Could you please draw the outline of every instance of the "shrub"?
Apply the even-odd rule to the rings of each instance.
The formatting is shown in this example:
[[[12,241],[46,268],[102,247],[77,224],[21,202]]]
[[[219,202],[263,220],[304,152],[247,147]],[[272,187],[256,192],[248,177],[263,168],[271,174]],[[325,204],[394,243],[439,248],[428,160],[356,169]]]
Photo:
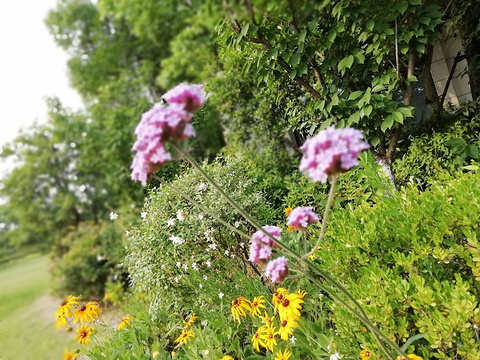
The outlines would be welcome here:
[[[235,298],[239,288],[246,297],[256,289],[263,288],[262,281],[249,279],[248,274],[253,274],[257,271],[247,261],[248,243],[230,230],[182,198],[164,183],[156,189],[152,189],[145,203],[145,220],[130,232],[125,263],[138,290],[145,293],[150,303],[150,312],[154,320],[162,305],[164,296],[171,299],[177,309],[183,309],[188,303],[188,309],[197,313],[202,309],[217,308],[222,302],[218,295],[221,291],[225,296],[225,300]],[[207,172],[247,211],[263,222],[268,223],[274,218],[277,210],[270,207],[263,193],[257,190],[257,182],[247,175],[254,171],[255,163],[241,154],[219,158],[212,164],[204,165]],[[219,194],[207,184],[196,171],[186,170],[183,174],[172,181],[171,185],[187,194],[208,208],[214,213],[243,232],[250,233],[253,231],[247,224]]]
[[[103,296],[107,280],[117,281],[121,282],[123,278],[122,270],[117,267],[124,255],[122,240],[121,229],[114,223],[101,222],[97,224],[90,222],[81,223],[78,228],[72,231],[65,237],[52,249],[51,256],[52,272],[56,280],[55,287],[57,292],[63,295],[74,294],[82,294],[87,298],[96,298],[100,300]]]
[[[445,181],[433,183],[429,191],[421,192],[414,186],[410,186],[386,197],[375,196],[373,202],[365,202],[356,207],[351,206],[335,210],[321,250],[316,261],[343,283],[353,295],[366,309],[368,315],[379,328],[393,340],[401,344],[414,335],[422,333],[409,349],[426,359],[432,358],[445,359],[458,358],[474,360],[480,357],[476,339],[480,317],[478,289],[480,278],[480,244],[477,238],[479,234],[480,194],[480,176],[472,172],[463,174],[459,173]],[[332,319],[341,337],[351,343],[358,342],[371,349],[375,348],[375,342],[365,328],[345,309],[332,303]]]

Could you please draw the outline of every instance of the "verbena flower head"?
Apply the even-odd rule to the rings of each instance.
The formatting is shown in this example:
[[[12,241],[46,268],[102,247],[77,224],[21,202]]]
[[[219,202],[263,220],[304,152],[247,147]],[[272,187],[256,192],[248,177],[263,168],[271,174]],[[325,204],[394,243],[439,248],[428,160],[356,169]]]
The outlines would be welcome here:
[[[305,229],[308,225],[313,223],[319,220],[319,216],[313,212],[313,207],[295,207],[290,214],[287,219],[287,225],[292,227],[296,230],[300,230]]]
[[[273,282],[277,282],[278,283],[283,281],[284,279],[288,274],[288,259],[282,256],[271,261],[267,264],[265,271],[265,275],[270,278]]]
[[[250,252],[249,261],[254,263],[258,263],[263,260],[267,260],[271,257],[272,253],[272,249],[278,245],[265,234],[259,230],[252,235],[252,239],[250,242]],[[282,230],[280,227],[267,225],[262,227],[265,231],[271,234],[274,238],[280,240],[280,234]]]
[[[174,103],[183,104],[186,110],[190,112],[195,112],[205,103],[206,99],[206,95],[203,89],[203,85],[190,85],[183,83],[168,91],[165,95],[161,97],[170,104]]]
[[[182,84],[166,93],[163,98],[167,100],[170,104],[166,105],[159,103],[155,104],[151,109],[143,114],[140,122],[135,131],[137,139],[132,148],[136,153],[131,167],[132,171],[131,179],[140,181],[144,186],[148,179],[148,174],[156,172],[163,167],[165,163],[172,159],[171,155],[165,148],[165,144],[169,142],[177,143],[185,139],[195,136],[195,132],[190,122],[194,111],[198,110],[205,102],[206,98],[202,85],[192,85]]]
[[[368,143],[363,140],[363,135],[362,131],[351,128],[336,129],[333,125],[325,130],[321,131],[315,136],[306,140],[300,149],[304,153],[300,163],[300,171],[309,177],[312,181],[325,183],[329,175],[344,172],[353,167],[358,165],[358,156],[364,150],[369,148]]]

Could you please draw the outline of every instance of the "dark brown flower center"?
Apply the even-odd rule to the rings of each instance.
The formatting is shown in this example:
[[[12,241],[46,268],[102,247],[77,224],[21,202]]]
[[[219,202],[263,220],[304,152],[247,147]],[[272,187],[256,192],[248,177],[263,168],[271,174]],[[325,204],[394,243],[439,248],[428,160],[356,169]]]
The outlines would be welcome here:
[[[281,327],[285,327],[287,324],[288,323],[287,320],[283,320],[281,324]]]
[[[289,305],[289,300],[288,299],[284,299],[282,303],[282,304],[284,307],[288,307]]]

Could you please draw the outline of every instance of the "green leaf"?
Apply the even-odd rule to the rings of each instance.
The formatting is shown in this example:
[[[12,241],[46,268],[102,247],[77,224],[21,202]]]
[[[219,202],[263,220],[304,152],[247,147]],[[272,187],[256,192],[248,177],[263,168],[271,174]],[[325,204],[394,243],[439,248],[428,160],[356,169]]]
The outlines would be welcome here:
[[[403,124],[403,119],[404,121],[403,114],[399,111],[394,111],[392,114],[392,116],[395,120],[397,122]]]
[[[418,334],[409,338],[406,343],[402,346],[401,350],[405,352],[406,352],[408,348],[414,341],[424,338],[426,338],[426,335],[424,334]]]
[[[307,34],[307,30],[305,29],[301,31],[299,35],[298,40],[300,42],[305,42],[305,39]]]
[[[339,98],[337,93],[334,93],[331,97],[331,103],[334,107],[335,106],[339,104]]]
[[[363,108],[364,114],[364,115],[368,117],[372,112],[373,108],[371,105],[368,105]]]
[[[351,93],[348,99],[349,100],[354,100],[360,97],[363,93],[362,91],[356,91],[352,93]]]
[[[412,116],[412,110],[408,107],[400,107],[396,110],[403,114],[404,118],[408,118]]]
[[[363,64],[365,60],[365,57],[363,53],[359,51],[355,54],[355,58],[356,58],[358,63],[361,64]]]
[[[370,141],[370,142],[372,145],[373,146],[377,146],[380,141],[380,140],[379,136],[375,135]]]
[[[384,86],[379,84],[380,85],[375,85],[372,90],[373,93],[381,91],[385,89],[385,87]]]
[[[272,50],[271,48],[267,54],[267,58],[274,59],[278,56],[278,50],[274,48],[272,48]]]
[[[394,124],[394,120],[392,116],[393,115],[388,115],[383,122],[382,121],[381,128],[382,132],[386,132],[386,130],[390,129],[393,125]]]
[[[320,127],[320,130],[323,130],[329,127],[331,124],[333,120],[334,119],[330,118],[328,119],[323,122],[322,123]]]
[[[479,153],[478,147],[472,144],[466,147],[466,152],[467,156],[468,156],[474,159],[478,159]]]
[[[372,19],[369,19],[366,24],[366,28],[371,31],[374,27],[375,23]]]
[[[409,3],[412,5],[420,5],[422,4],[422,0],[409,0]]]
[[[291,80],[292,78],[292,80],[296,77],[297,73],[297,69],[293,69],[290,73],[289,76]]]
[[[404,14],[408,7],[408,2],[406,1],[402,1],[404,2],[399,3],[397,7],[398,11],[403,15]]]
[[[411,75],[411,77],[410,75],[407,79],[407,82],[417,82],[418,80],[416,76]]]
[[[294,54],[290,60],[290,65],[295,66],[297,66],[301,58],[302,54],[298,52]]]

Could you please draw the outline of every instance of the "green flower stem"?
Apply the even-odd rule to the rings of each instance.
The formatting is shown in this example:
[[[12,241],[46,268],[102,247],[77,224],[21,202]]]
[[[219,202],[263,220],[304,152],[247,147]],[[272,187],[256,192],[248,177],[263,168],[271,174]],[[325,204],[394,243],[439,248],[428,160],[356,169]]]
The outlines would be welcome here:
[[[383,350],[383,344],[377,336],[383,338],[387,344],[393,348],[399,354],[406,357],[407,355],[397,346],[390,341],[384,334],[374,327],[366,315],[361,306],[347,290],[327,273],[317,267],[311,262],[305,259],[298,253],[284,244],[262,228],[260,224],[256,221],[245,211],[227,194],[222,189],[203,169],[190,155],[175,144],[171,145],[179,152],[183,154],[185,158],[194,168],[198,170],[207,181],[226,199],[228,203],[242,215],[252,226],[261,231],[273,241],[282,249],[300,262],[305,261],[310,269],[318,274],[335,287],[336,287],[350,299],[358,309],[362,315],[355,312],[356,316],[368,327]],[[349,306],[346,308],[350,311],[354,310]],[[339,300],[342,304],[346,304],[344,300]],[[315,283],[319,284],[318,279]],[[340,299],[337,295],[336,298]]]
[[[304,255],[303,259],[309,258],[308,257],[316,252],[316,250],[320,245],[323,239],[324,233],[325,235],[326,226],[328,219],[329,212],[334,202],[334,195],[338,178],[338,175],[332,175],[330,181],[331,183],[330,190],[325,210],[324,215],[322,220],[322,224],[320,234],[318,240],[316,244],[311,250],[311,251]]]
[[[201,210],[207,214],[208,214],[225,226],[239,235],[246,238],[246,239],[251,240],[251,237],[240,230],[239,230],[219,217],[214,214],[212,214],[210,210],[201,204],[197,202],[187,194],[178,189],[171,185],[165,182],[158,176],[154,174],[152,177],[154,178],[162,184],[168,187],[188,201]]]

